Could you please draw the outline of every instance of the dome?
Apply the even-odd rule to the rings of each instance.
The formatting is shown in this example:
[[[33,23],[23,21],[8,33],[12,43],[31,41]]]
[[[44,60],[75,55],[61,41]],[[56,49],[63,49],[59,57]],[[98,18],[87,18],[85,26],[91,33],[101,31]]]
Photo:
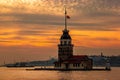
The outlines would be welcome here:
[[[63,36],[62,34],[61,39],[71,39],[71,35],[70,37],[69,32],[68,30],[64,30],[63,32]]]

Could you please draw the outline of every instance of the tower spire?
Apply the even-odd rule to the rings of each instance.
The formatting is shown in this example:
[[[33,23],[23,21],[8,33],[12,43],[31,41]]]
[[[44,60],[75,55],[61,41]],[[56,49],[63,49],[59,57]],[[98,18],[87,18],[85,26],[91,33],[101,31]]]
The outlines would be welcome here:
[[[70,19],[70,16],[67,15],[66,5],[65,8],[65,30],[67,30],[67,19]]]
[[[66,18],[67,14],[66,7],[65,5],[65,30],[67,30],[67,16]]]

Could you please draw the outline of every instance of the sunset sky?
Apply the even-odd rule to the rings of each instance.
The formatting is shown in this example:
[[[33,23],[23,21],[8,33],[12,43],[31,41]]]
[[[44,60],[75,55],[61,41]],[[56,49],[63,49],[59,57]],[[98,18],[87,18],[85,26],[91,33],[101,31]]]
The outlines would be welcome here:
[[[70,17],[71,17],[68,21],[68,27],[70,31],[70,34],[72,38],[72,42],[74,45],[74,54],[79,55],[87,54],[88,55],[100,55],[101,51],[105,55],[120,55],[120,0],[0,0],[0,64],[3,64],[4,62],[9,63],[19,61],[43,60],[53,57],[57,57],[57,46],[59,42],[60,37],[64,28],[64,5],[66,4],[67,8],[67,12]]]

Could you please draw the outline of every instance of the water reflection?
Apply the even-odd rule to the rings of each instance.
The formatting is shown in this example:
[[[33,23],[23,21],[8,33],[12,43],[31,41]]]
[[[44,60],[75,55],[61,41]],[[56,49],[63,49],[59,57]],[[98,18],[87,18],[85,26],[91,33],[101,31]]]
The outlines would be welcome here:
[[[58,80],[72,80],[72,72],[70,71],[62,71],[58,72]]]
[[[0,80],[120,80],[119,72],[120,74],[120,68],[112,68],[112,71],[26,71],[25,69],[13,68],[0,68]]]

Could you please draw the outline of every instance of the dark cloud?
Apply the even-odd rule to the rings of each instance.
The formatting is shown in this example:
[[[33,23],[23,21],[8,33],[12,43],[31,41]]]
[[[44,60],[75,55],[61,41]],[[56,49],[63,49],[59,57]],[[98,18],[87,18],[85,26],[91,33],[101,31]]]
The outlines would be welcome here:
[[[7,6],[9,5],[0,4],[3,7],[1,8],[9,9],[13,12],[7,13],[2,13],[1,12],[0,17],[12,17],[16,19],[8,20],[0,20],[0,25],[3,24],[15,24],[19,25],[23,24],[21,27],[24,25],[43,25],[44,27],[49,26],[53,26],[50,28],[54,29],[56,25],[57,26],[64,26],[64,10],[64,4],[68,4],[67,5],[68,14],[70,14],[72,18],[70,20],[69,26],[70,26],[77,29],[85,30],[89,30],[112,31],[116,30],[115,28],[120,25],[119,21],[120,13],[119,9],[120,7],[119,3],[120,1],[118,0],[98,0],[44,0],[40,1],[36,0],[31,2],[21,1],[14,1],[17,3],[13,6],[11,5]],[[115,17],[114,21],[110,21],[111,18]],[[116,26],[111,27],[111,24],[114,25],[118,25]],[[13,2],[9,1],[12,5],[14,2],[13,0]],[[20,6],[16,7],[18,6],[16,5],[22,5]],[[58,13],[60,13],[62,15],[57,14]],[[89,21],[93,21],[91,22],[89,24]],[[25,5],[28,4],[28,7]],[[36,27],[39,28],[43,28],[41,27]],[[31,12],[31,11],[35,11],[35,12]],[[23,27],[25,28],[26,28],[26,26]],[[27,27],[29,28],[31,28],[32,27]],[[40,9],[37,8],[40,7]],[[36,12],[37,10],[39,12]],[[77,16],[76,17],[76,18],[73,17]],[[34,28],[35,30],[36,26]],[[41,13],[44,12],[46,13]],[[41,3],[42,1],[42,5]],[[30,10],[30,14],[29,12]],[[8,25],[7,27],[9,27]],[[108,27],[109,25],[110,27]],[[34,9],[35,8],[37,9]],[[57,10],[57,13],[56,12]]]
[[[84,30],[97,31],[117,31],[115,28],[114,30],[115,26],[114,28],[112,27],[99,26],[83,26],[79,25],[81,26],[75,26],[71,27],[71,29]],[[92,24],[91,23],[91,25],[92,25]]]
[[[64,26],[64,17],[51,15],[47,15],[33,14],[1,14],[1,16],[11,16],[17,19],[18,20],[4,21],[0,20],[2,21],[0,21],[2,25],[3,24],[11,24],[9,23],[18,24],[22,24],[26,25],[27,24],[32,25],[35,27],[31,27],[35,29],[37,27],[33,25],[35,24],[39,25],[43,25],[50,26],[50,25],[54,27],[50,27],[53,28],[55,27],[53,26]],[[91,23],[83,22],[85,23],[77,22],[76,22],[72,20],[67,24],[70,26],[78,29],[87,30],[96,30],[111,31],[115,29],[113,29],[114,27],[113,28],[105,27],[107,24],[105,22],[101,23],[103,22],[99,23],[94,23],[96,22]],[[25,26],[24,25],[24,29],[25,27],[30,28],[30,25],[29,27]],[[20,27],[22,27],[21,25]]]
[[[26,37],[22,36],[17,36],[10,38],[14,41],[15,40],[23,40],[28,39]]]
[[[118,12],[108,11],[96,11],[92,12],[93,11],[90,12],[86,14],[84,14],[88,17],[97,17],[95,18],[104,17],[108,18],[111,17],[120,17],[120,14]]]
[[[49,32],[49,30],[21,30],[16,32],[16,33],[18,36],[57,36],[60,35],[59,33],[54,33],[54,31],[51,32]],[[54,33],[54,34],[53,33]]]
[[[39,33],[44,31],[40,31],[28,30],[23,30],[25,31],[22,30],[20,31],[19,31],[15,34],[22,35],[39,35],[41,34]]]
[[[30,24],[35,23],[39,24],[37,23],[41,24],[44,23],[45,25],[45,21],[47,24],[47,22],[52,20],[53,21],[59,21],[64,20],[64,18],[60,16],[50,15],[40,14],[36,14],[22,13],[9,13],[11,14],[8,13],[6,14],[0,14],[1,17],[12,17],[16,19],[14,20],[0,20],[2,23],[2,21],[5,22],[14,22],[27,23],[32,23]]]

